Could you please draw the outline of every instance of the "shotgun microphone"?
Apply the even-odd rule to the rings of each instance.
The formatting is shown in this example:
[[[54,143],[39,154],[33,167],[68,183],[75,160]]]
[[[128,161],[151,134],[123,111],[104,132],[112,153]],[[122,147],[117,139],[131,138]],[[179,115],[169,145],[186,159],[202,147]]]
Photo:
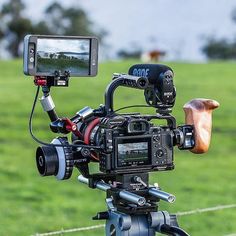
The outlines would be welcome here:
[[[145,78],[149,81],[149,86],[145,89],[144,93],[147,104],[154,107],[164,109],[172,108],[174,106],[176,94],[175,85],[174,87],[173,79],[174,75],[173,70],[169,67],[165,65],[157,64],[137,64],[130,67],[128,74],[131,75],[137,76],[141,76]]]
[[[149,81],[149,83],[153,84],[157,84],[159,80],[161,80],[160,76],[161,77],[168,71],[170,72],[168,72],[173,78],[173,72],[171,68],[165,65],[157,64],[138,64],[131,66],[128,73],[130,75],[138,76],[142,77],[146,77]]]

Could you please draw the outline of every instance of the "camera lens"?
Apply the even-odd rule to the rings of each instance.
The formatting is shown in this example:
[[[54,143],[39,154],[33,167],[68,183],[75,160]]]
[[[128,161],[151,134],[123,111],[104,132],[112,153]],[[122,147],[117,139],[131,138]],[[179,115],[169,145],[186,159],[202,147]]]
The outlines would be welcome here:
[[[56,175],[58,171],[58,168],[59,164],[57,152],[55,148],[54,147],[50,147],[45,146],[41,147],[38,147],[36,151],[36,162],[38,170],[40,174],[40,175],[45,176]]]

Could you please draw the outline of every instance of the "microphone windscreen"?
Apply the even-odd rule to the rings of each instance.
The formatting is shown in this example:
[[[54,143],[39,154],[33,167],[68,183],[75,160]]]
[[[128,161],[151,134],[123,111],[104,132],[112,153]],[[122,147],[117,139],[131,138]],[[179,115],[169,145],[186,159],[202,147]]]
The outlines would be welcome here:
[[[169,67],[165,65],[157,64],[138,64],[131,66],[128,72],[129,75],[144,77],[148,78],[150,84],[156,84],[160,75],[163,73],[164,73],[169,70],[173,72],[173,70]]]

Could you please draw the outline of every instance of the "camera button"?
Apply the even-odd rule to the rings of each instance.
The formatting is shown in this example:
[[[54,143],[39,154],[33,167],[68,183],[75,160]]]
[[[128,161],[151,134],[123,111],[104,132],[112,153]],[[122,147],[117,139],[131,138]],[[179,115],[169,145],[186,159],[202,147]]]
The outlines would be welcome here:
[[[156,142],[160,141],[159,140],[159,136],[157,135],[153,135],[153,140]]]
[[[156,154],[158,157],[162,157],[164,155],[164,151],[162,149],[158,149],[160,150],[157,150]]]

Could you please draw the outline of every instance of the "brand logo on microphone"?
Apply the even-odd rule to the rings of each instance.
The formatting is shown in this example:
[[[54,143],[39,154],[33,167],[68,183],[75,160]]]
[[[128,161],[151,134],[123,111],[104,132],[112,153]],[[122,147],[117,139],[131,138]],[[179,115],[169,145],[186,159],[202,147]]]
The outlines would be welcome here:
[[[173,94],[173,92],[164,92],[164,96],[172,96]]]
[[[135,76],[144,77],[148,77],[149,75],[149,73],[150,69],[141,68],[143,69],[139,68],[140,69],[136,68],[134,69],[132,74]]]

